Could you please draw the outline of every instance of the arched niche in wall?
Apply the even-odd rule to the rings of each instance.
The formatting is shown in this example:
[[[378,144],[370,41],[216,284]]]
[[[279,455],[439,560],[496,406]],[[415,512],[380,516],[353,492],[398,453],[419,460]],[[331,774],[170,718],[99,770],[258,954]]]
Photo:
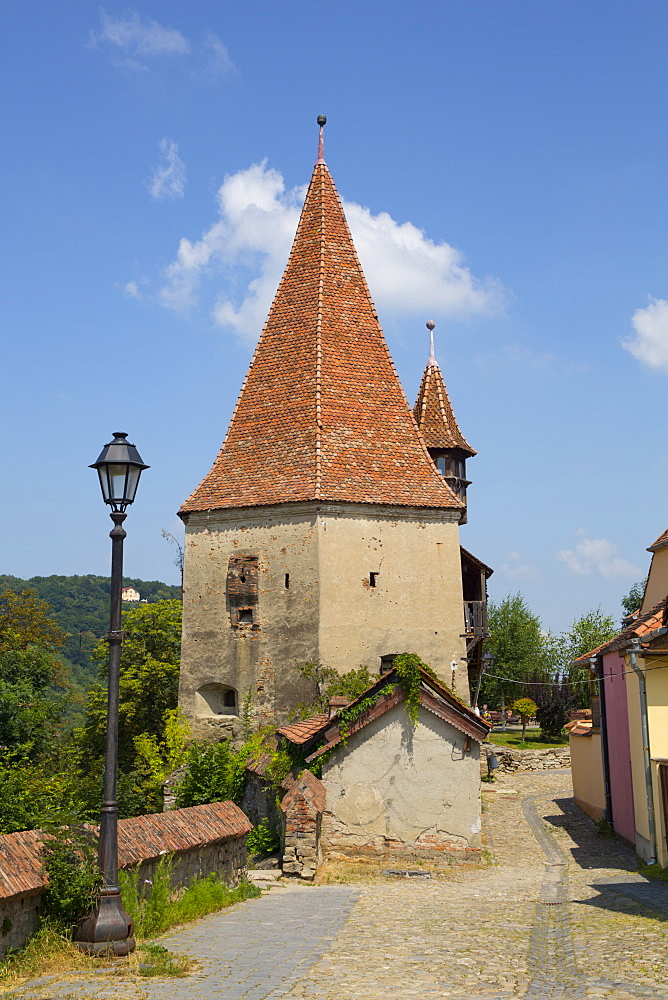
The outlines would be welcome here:
[[[219,683],[212,682],[201,686],[197,691],[195,697],[195,712],[196,716],[238,715],[238,701],[236,689]]]

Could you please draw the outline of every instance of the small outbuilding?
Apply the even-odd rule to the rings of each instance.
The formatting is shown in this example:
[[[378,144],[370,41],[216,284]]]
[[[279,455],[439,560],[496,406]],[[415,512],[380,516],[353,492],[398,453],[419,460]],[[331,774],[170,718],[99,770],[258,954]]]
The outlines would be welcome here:
[[[277,733],[303,755],[306,766],[319,770],[326,794],[317,854],[325,858],[389,855],[398,860],[462,860],[478,855],[482,846],[479,753],[491,726],[426,671],[419,669],[419,684],[411,698],[395,667],[390,670],[354,701],[341,706],[341,699],[332,699],[330,713],[281,728]]]

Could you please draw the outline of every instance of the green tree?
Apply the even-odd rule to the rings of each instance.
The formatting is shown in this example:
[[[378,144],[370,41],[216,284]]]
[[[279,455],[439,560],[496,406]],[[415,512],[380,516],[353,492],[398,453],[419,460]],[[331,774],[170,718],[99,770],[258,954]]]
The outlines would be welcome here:
[[[521,718],[522,726],[522,742],[526,741],[525,740],[526,727],[529,720],[535,717],[538,710],[538,705],[530,698],[524,697],[518,699],[513,703],[512,708]]]
[[[50,607],[30,589],[17,593],[6,590],[0,597],[0,746],[11,751],[22,748],[22,754],[34,759],[52,743],[60,722],[66,699],[66,674],[57,655],[57,647],[63,643],[64,634],[52,617]]]
[[[645,577],[644,580],[636,581],[631,587],[628,593],[621,599],[621,603],[623,614],[621,624],[623,628],[627,619],[640,609],[642,604],[648,577]]]
[[[574,661],[616,636],[618,630],[611,616],[604,614],[599,607],[584,614],[575,620],[570,627],[561,637],[561,657],[563,665],[563,676],[570,682],[578,707],[589,707],[590,695],[589,685],[590,675],[589,666],[575,666]]]
[[[166,713],[177,708],[181,631],[181,603],[175,599],[151,604],[140,604],[123,611],[124,638],[121,649],[119,693],[119,767],[125,771],[131,770],[136,760],[135,740],[142,735],[164,741]],[[104,752],[107,694],[106,685],[98,684],[89,693],[85,709],[85,724],[78,732],[78,742],[82,753],[101,759]],[[108,645],[100,642],[94,653],[95,660],[100,664],[100,677],[107,678]]]
[[[514,700],[523,689],[518,682],[548,671],[552,652],[542,632],[540,620],[528,607],[522,595],[518,593],[508,595],[498,603],[491,601],[488,608],[489,635],[488,646],[495,658],[494,670],[483,676],[480,701],[503,708]]]

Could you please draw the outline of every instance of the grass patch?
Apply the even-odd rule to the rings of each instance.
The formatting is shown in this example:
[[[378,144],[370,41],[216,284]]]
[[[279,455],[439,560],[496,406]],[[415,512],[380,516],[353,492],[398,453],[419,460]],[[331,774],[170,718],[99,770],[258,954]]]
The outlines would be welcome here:
[[[159,944],[152,942],[140,944],[135,952],[130,956],[129,971],[146,978],[155,977],[183,977],[189,974],[197,967],[197,963],[186,956],[175,955]]]
[[[664,868],[658,863],[651,865],[647,865],[641,863],[639,869],[640,874],[647,878],[660,881],[668,884],[668,868]]]
[[[492,731],[487,738],[488,742],[500,746],[506,746],[521,749],[542,749],[568,747],[569,743],[568,738],[563,738],[559,740],[546,740],[541,738],[538,734],[534,735],[528,733],[524,742],[521,738],[521,733],[511,731],[507,732],[499,731]]]
[[[260,896],[262,891],[246,881],[231,890],[214,875],[192,881],[190,885],[178,894],[171,891],[171,859],[166,855],[159,864],[152,885],[140,879],[138,873],[120,873],[123,905],[135,922],[135,935],[139,940],[137,950],[127,959],[111,959],[110,976],[184,977],[198,967],[193,959],[171,953],[162,945],[142,940],[157,935],[175,925],[188,922],[248,898]],[[0,990],[4,991],[18,986],[25,981],[47,975],[99,972],[106,962],[106,958],[86,955],[73,945],[69,932],[55,922],[45,921],[21,950],[11,952],[0,964]]]
[[[162,933],[173,926],[191,921],[249,898],[261,896],[261,890],[245,880],[235,887],[230,889],[214,873],[202,879],[194,879],[186,889],[176,893],[171,889],[172,859],[166,854],[158,863],[152,882],[141,879],[138,872],[119,872],[124,907],[134,921],[136,936],[142,940]]]
[[[73,945],[68,934],[55,925],[45,922],[29,940],[23,949],[10,952],[0,964],[0,986],[12,986],[23,980],[37,977],[75,971],[85,972],[99,968],[99,960],[83,953]]]

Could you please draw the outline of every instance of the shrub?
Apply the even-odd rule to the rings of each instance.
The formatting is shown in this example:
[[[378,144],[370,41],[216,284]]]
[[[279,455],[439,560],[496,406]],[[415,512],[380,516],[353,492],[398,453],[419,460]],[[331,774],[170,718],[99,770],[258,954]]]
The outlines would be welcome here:
[[[140,938],[150,937],[160,933],[175,925],[193,920],[242,900],[260,895],[260,890],[244,880],[236,888],[229,888],[214,874],[201,878],[193,879],[185,890],[174,892],[170,886],[173,869],[172,857],[166,854],[158,864],[152,881],[142,879],[138,871],[119,873],[123,905],[134,922],[136,935]]]
[[[249,854],[259,854],[263,856],[267,856],[275,853],[279,850],[280,844],[280,838],[277,831],[271,829],[266,819],[263,819],[260,823],[255,826],[248,836],[247,841],[247,850]]]
[[[41,847],[43,867],[48,877],[48,884],[43,894],[44,916],[67,929],[74,927],[79,919],[91,909],[99,896],[101,880],[93,837],[82,827],[68,826],[49,831]]]

